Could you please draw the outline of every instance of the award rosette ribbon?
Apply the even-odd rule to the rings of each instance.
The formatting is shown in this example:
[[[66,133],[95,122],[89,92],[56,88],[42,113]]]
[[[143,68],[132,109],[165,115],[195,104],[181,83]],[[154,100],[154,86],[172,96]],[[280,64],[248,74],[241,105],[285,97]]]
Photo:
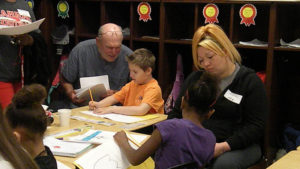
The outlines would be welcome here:
[[[243,5],[240,9],[239,13],[242,20],[241,20],[240,24],[245,24],[246,26],[250,26],[251,24],[255,25],[255,21],[254,20],[257,14],[257,10],[255,6],[251,4],[247,4]]]
[[[34,1],[32,0],[26,0],[26,1],[31,9],[35,8],[34,7]]]
[[[208,23],[219,23],[218,19],[217,18],[219,14],[219,10],[217,6],[217,5],[210,3],[211,4],[207,4],[203,9],[203,15],[205,18],[205,24]]]
[[[151,7],[149,3],[147,2],[143,2],[139,3],[139,4],[137,8],[137,11],[140,17],[139,16],[139,20],[143,20],[145,22],[149,21],[147,20],[152,20],[150,15],[151,13]]]
[[[59,1],[57,5],[58,17],[62,17],[64,19],[67,17],[69,17],[68,13],[69,11],[69,5],[67,1],[63,0],[60,0],[62,1]]]

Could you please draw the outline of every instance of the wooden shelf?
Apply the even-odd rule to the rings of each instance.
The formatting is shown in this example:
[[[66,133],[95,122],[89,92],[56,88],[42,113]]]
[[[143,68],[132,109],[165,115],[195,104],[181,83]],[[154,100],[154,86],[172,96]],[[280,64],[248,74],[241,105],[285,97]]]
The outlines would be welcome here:
[[[165,43],[176,44],[187,44],[191,45],[192,44],[192,40],[179,40],[169,39],[164,41]]]
[[[277,51],[287,51],[296,52],[300,52],[300,48],[296,48],[286,47],[274,47],[274,50]]]
[[[125,36],[124,35],[123,40],[130,40],[130,36]]]
[[[154,38],[147,38],[141,37],[143,38],[133,38],[133,41],[148,42],[155,42],[157,43],[161,40]]]
[[[238,48],[250,49],[254,49],[267,50],[268,48],[269,47],[259,46],[251,46],[238,44],[234,44],[235,47]]]
[[[80,38],[92,38],[90,39],[95,38],[97,37],[97,34],[81,33],[79,33],[76,35]]]

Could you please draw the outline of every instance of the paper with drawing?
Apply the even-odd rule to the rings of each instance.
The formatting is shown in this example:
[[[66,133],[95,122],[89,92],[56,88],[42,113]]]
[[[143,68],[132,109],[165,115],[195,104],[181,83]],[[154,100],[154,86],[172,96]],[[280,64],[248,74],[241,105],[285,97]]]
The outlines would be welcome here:
[[[126,157],[121,151],[121,150],[114,140],[112,139],[98,146],[82,156],[73,163],[79,168],[88,169],[127,169],[130,165]]]

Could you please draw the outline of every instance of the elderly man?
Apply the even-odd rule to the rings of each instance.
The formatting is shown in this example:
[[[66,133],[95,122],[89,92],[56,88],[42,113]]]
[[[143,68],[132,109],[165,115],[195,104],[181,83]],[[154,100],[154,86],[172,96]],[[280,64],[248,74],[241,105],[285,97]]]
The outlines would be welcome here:
[[[107,23],[99,28],[98,35],[95,39],[87,40],[80,43],[75,46],[72,50],[67,61],[65,61],[64,65],[61,72],[62,78],[62,83],[66,93],[69,98],[75,105],[79,105],[85,101],[76,97],[74,90],[80,88],[80,84],[79,79],[82,77],[88,77],[104,75],[108,75],[110,87],[112,90],[108,91],[108,94],[112,94],[114,91],[118,90],[128,82],[129,75],[129,71],[127,62],[124,56],[132,54],[132,50],[122,44],[123,36],[121,27],[115,24],[111,23]]]

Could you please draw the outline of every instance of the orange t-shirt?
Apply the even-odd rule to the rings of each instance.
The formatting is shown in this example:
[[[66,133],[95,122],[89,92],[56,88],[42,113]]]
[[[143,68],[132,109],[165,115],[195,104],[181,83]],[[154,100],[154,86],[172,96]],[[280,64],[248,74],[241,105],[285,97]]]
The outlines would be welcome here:
[[[164,101],[162,97],[161,89],[158,83],[154,78],[147,83],[142,85],[137,84],[133,81],[132,81],[128,83],[118,92],[113,95],[115,99],[116,99],[124,106],[138,106],[142,103],[147,103],[151,108],[148,113],[158,113],[163,114],[164,112],[163,104],[164,106]]]

